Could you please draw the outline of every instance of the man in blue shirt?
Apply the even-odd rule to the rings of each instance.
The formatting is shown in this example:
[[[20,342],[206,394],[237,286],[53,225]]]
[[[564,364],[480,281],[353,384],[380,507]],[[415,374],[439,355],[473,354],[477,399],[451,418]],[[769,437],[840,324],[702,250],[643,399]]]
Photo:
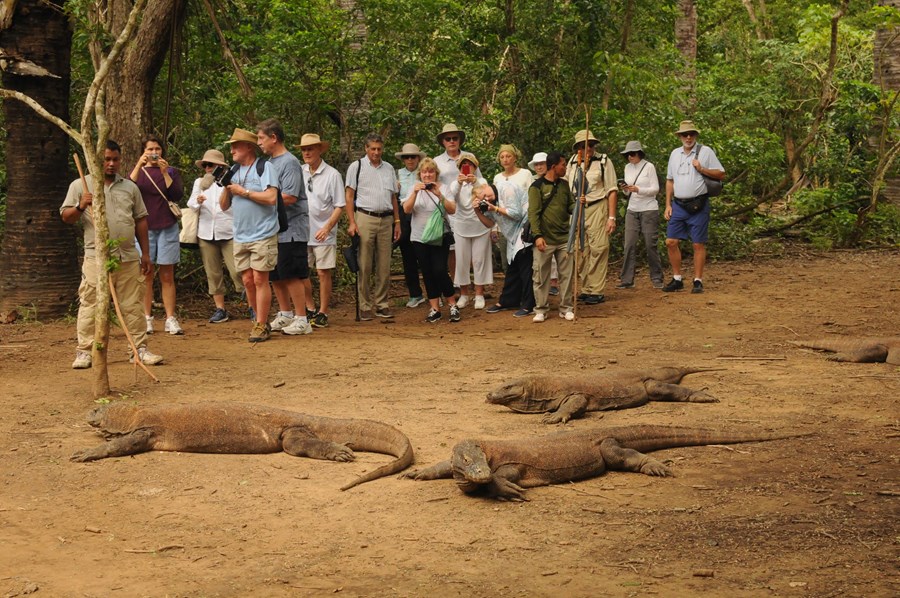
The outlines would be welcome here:
[[[682,146],[672,151],[668,162],[666,186],[666,206],[664,217],[668,222],[666,243],[669,259],[673,269],[673,278],[662,290],[667,293],[684,289],[681,270],[682,260],[679,242],[690,238],[693,244],[694,256],[693,260],[694,274],[692,293],[703,293],[702,277],[706,258],[706,247],[711,208],[708,195],[706,179],[723,180],[726,172],[712,149],[697,143],[699,131],[691,120],[681,121],[677,134],[682,142]]]

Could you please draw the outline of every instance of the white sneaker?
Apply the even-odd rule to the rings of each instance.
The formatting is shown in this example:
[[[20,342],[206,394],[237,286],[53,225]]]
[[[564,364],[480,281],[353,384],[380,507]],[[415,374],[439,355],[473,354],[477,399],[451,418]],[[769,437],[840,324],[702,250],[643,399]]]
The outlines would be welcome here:
[[[146,347],[143,346],[138,348],[138,354],[141,361],[144,365],[157,365],[161,363],[164,358],[149,351]],[[129,359],[130,364],[134,362],[134,357],[132,353]]]
[[[570,311],[569,312],[561,313],[559,314],[561,318],[563,318],[568,321],[574,321],[575,317],[575,316],[574,312]]]
[[[282,333],[288,335],[300,335],[311,334],[313,330],[312,327],[307,320],[298,316],[294,318],[292,322],[287,326],[283,327],[281,330]]]
[[[294,316],[286,316],[279,313],[275,318],[270,324],[271,331],[281,331],[285,328],[291,325],[294,321]]]
[[[154,330],[153,329],[153,319],[154,319],[152,315],[147,315],[145,316],[146,322],[146,334],[153,334]]]
[[[184,332],[175,316],[171,316],[166,319],[164,328],[165,332],[174,335],[183,335]]]
[[[406,308],[414,308],[426,302],[425,297],[419,296],[417,297],[411,297],[406,304]]]
[[[484,309],[485,305],[485,301],[484,296],[480,295],[476,295],[475,298],[474,305],[474,309],[476,310],[480,310]]]
[[[460,309],[462,309],[468,305],[468,296],[466,295],[461,295],[457,301],[457,302],[456,306]]]
[[[536,313],[534,317],[533,318],[533,322],[536,323],[541,323],[545,322],[546,318],[545,314],[541,313]]]
[[[92,364],[92,357],[90,352],[81,350],[76,350],[76,357],[72,365],[72,369],[86,369],[91,368]]]

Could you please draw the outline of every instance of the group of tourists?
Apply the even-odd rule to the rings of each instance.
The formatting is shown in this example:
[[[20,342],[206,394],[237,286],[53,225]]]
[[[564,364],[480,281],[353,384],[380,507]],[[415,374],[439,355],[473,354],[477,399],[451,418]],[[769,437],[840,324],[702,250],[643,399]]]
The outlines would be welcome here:
[[[664,216],[668,221],[666,244],[674,278],[665,286],[657,248],[659,180],[639,141],[629,141],[620,153],[628,160],[620,180],[610,157],[595,151],[598,141],[588,129],[576,133],[569,156],[557,151],[536,153],[523,169],[521,152],[512,144],[501,145],[496,158],[502,169],[489,184],[482,174],[478,157],[464,150],[465,132],[449,122],[435,138],[445,152],[432,158],[411,142],[393,155],[403,164],[398,170],[383,160],[384,140],[374,132],[365,138],[363,156],[350,164],[344,177],[323,159],[331,145],[316,134],[303,134],[298,147],[303,163],[286,148],[284,129],[271,118],[258,124],[255,132],[236,127],[229,140],[231,165],[220,151],[210,148],[195,163],[202,174],[194,181],[187,207],[198,214],[197,239],[215,311],[208,321],[214,324],[230,320],[225,301],[225,270],[237,291],[245,293],[253,322],[249,342],[265,342],[275,330],[287,335],[304,335],[326,327],[337,259],[337,226],[346,212],[349,237],[358,237],[359,320],[394,318],[389,301],[391,251],[399,244],[411,309],[428,302],[427,322],[439,322],[446,304],[449,322],[458,322],[466,306],[492,314],[507,310],[544,323],[556,294],[559,317],[574,321],[573,284],[578,284],[578,301],[590,305],[604,302],[610,237],[617,225],[616,208],[620,193],[627,197],[624,260],[617,289],[633,288],[638,238],[644,237],[652,285],[667,292],[684,289],[679,241],[690,239],[694,247],[693,293],[701,293],[710,208],[707,183],[724,179],[725,172],[712,149],[697,143],[699,131],[691,121],[683,121],[677,131],[682,145],[671,152],[667,166]],[[175,313],[174,267],[180,257],[178,206],[184,189],[180,173],[165,161],[161,140],[149,135],[128,180],[120,176],[121,148],[109,141],[103,157],[106,203],[114,256],[121,265],[110,274],[140,361],[151,366],[163,360],[146,348],[147,336],[154,332],[152,308],[154,265],[159,274],[166,334],[184,334]],[[75,369],[90,367],[97,280],[90,176],[73,182],[60,211],[63,221],[82,224],[85,236]],[[497,303],[486,306],[484,287],[493,283],[493,245],[498,244],[507,271]],[[320,283],[317,304],[309,276],[314,267]],[[273,293],[278,311],[269,319]]]

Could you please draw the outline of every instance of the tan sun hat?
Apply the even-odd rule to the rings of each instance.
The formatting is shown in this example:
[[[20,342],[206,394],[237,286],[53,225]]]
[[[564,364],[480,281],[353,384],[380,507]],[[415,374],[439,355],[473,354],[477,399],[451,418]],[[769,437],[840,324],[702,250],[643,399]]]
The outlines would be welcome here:
[[[307,133],[302,135],[299,145],[295,146],[298,149],[315,145],[320,145],[323,154],[329,150],[330,146],[330,142],[321,140],[318,134]]]
[[[441,132],[437,136],[437,141],[438,145],[442,145],[442,139],[446,134],[453,133],[458,133],[460,137],[460,146],[465,142],[465,133],[458,128],[455,124],[451,123],[446,123]]]
[[[464,160],[467,160],[473,163],[477,170],[479,168],[480,164],[476,156],[469,152],[461,152],[456,161],[457,168],[460,168]]]
[[[245,129],[235,128],[230,139],[224,142],[228,144],[239,142],[246,142],[251,143],[256,147],[258,140],[257,135]]]
[[[206,151],[201,159],[194,162],[199,169],[203,163],[210,163],[225,166],[227,166],[224,156],[220,151],[214,149],[210,149]]]
[[[692,120],[682,120],[679,127],[675,134],[678,135],[689,132],[693,132],[699,135],[700,131],[694,124]]]
[[[427,155],[423,152],[420,149],[416,144],[412,143],[405,143],[402,148],[401,151],[394,154],[397,159],[402,159],[403,156],[415,155],[421,158],[427,157]]]
[[[586,139],[589,143],[589,146],[597,144],[598,140],[594,136],[590,130],[585,129],[579,131],[575,134],[574,141],[572,146],[574,151],[579,147],[583,147]]]

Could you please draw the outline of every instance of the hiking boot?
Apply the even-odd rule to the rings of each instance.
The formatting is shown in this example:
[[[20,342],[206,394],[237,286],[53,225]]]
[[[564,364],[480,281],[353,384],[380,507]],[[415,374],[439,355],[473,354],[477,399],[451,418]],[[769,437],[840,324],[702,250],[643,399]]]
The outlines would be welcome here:
[[[545,322],[546,318],[545,314],[541,313],[536,313],[533,318],[533,323],[541,323]]]
[[[480,295],[475,295],[474,308],[476,310],[480,310],[484,309],[485,305],[485,300],[484,296]]]
[[[299,316],[296,316],[290,325],[283,328],[281,332],[286,335],[304,335],[312,333],[312,327],[308,320]]]
[[[426,321],[430,323],[434,323],[438,321],[443,317],[440,311],[432,308],[426,317]]]
[[[601,294],[589,294],[583,302],[587,305],[596,305],[605,302],[605,297]]]
[[[212,324],[227,322],[230,316],[225,309],[221,308],[217,308],[214,313],[209,320],[209,323],[214,323]]]
[[[585,302],[590,296],[591,295],[584,293],[582,293],[577,296],[577,300],[581,302]]]
[[[393,314],[387,307],[382,309],[375,309],[375,315],[380,318],[389,319],[394,318]]]
[[[673,278],[669,283],[662,288],[662,292],[673,292],[683,290],[684,285],[682,280],[677,280]]]
[[[328,315],[319,311],[314,317],[311,323],[312,326],[318,328],[326,328],[328,325]]]
[[[693,282],[693,287],[691,291],[692,294],[699,294],[704,292],[703,284],[701,280],[695,279]]]
[[[294,320],[294,315],[288,316],[283,314],[279,312],[275,318],[269,325],[270,330],[275,332],[282,331],[286,327],[290,326]]]
[[[454,306],[450,306],[449,322],[459,322],[461,318],[459,309],[458,305]]]
[[[629,283],[624,282],[621,282],[614,288],[619,289],[629,289],[634,287],[634,283],[633,282]]]
[[[255,322],[248,340],[249,342],[254,343],[263,342],[269,339],[271,335],[271,325],[259,322]]]
[[[146,324],[146,334],[150,335],[154,333],[153,326],[153,319],[154,319],[152,315],[147,315],[145,316]]]
[[[456,307],[460,309],[461,309],[465,308],[468,304],[469,299],[467,295],[461,295],[457,301]]]
[[[373,320],[374,316],[372,312],[367,310],[363,310],[359,312],[359,320],[362,321],[369,321]]]
[[[310,321],[319,313],[317,309],[312,309],[306,308],[305,310],[307,319]]]
[[[142,364],[147,365],[157,365],[162,362],[164,358],[151,352],[144,346],[138,348],[138,355]],[[132,354],[129,358],[130,363],[134,363],[134,355]]]
[[[522,308],[518,310],[513,314],[514,317],[519,318],[525,317],[534,314],[533,310],[529,310],[524,308]]]
[[[654,289],[663,289],[664,285],[664,282],[660,280],[652,280],[652,285]]]
[[[177,319],[174,315],[166,319],[164,327],[165,332],[174,335],[183,335],[184,332]]]
[[[76,357],[72,365],[72,369],[86,369],[91,368],[92,364],[92,356],[90,352],[81,350],[76,350]]]
[[[411,297],[406,304],[406,308],[414,308],[426,302],[426,300],[422,295],[417,297]]]
[[[498,304],[496,304],[486,309],[486,313],[491,314],[497,313],[507,308],[505,308]]]

